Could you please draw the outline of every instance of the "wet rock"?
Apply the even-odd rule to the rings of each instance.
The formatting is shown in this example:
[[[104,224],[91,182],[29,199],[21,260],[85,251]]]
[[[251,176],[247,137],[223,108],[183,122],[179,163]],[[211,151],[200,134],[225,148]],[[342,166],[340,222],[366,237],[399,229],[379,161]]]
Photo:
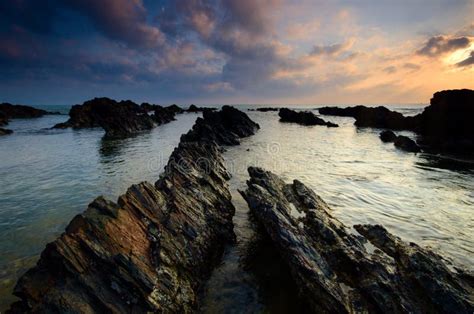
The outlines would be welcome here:
[[[287,184],[276,175],[259,168],[251,168],[247,190],[241,192],[257,220],[271,240],[288,266],[303,298],[309,302],[312,312],[321,313],[470,313],[474,310],[473,285],[473,277],[465,272],[451,270],[446,266],[441,257],[429,250],[412,243],[407,243],[392,235],[380,225],[354,225],[355,230],[349,229],[331,215],[329,206],[309,188],[296,179],[292,184]]]
[[[160,117],[156,116],[154,118],[150,117],[144,109],[131,101],[124,101],[118,102],[108,98],[95,98],[80,105],[74,105],[69,112],[70,118],[67,122],[55,125],[54,128],[83,128],[102,127],[105,131],[107,137],[118,137],[125,136],[142,131],[152,129],[155,125],[154,120],[158,122]]]
[[[195,141],[198,139],[211,142],[214,142],[220,145],[237,145],[240,143],[240,139],[254,134],[260,127],[257,123],[253,122],[246,114],[230,106],[223,106],[221,111],[216,112],[210,111],[203,111],[203,118],[198,118],[191,131],[186,134],[182,137],[182,140],[189,141]]]
[[[20,278],[14,292],[21,300],[11,306],[10,313],[93,313],[97,312],[112,313],[192,313],[198,308],[198,289],[222,256],[224,246],[234,241],[232,218],[235,210],[232,204],[227,182],[230,176],[225,167],[220,147],[213,142],[185,135],[171,156],[161,177],[154,185],[146,182],[131,186],[115,203],[100,197],[94,200],[83,214],[76,216],[57,240],[47,245],[37,265]],[[218,122],[213,115],[209,123],[216,127]],[[205,115],[202,124],[209,124]],[[227,125],[216,129],[221,132]]]
[[[0,112],[0,126],[4,126],[8,124],[9,120],[8,122],[8,117],[2,112]]]
[[[401,136],[397,136],[394,142],[394,145],[398,148],[408,152],[414,152],[416,153],[421,151],[420,147],[414,141],[409,138],[405,136],[399,135]]]
[[[395,133],[389,130],[385,130],[380,133],[380,139],[384,142],[393,142],[395,141],[397,137]]]
[[[167,107],[163,107],[159,106],[154,109],[154,112],[152,116],[153,120],[159,125],[165,124],[175,120],[175,117],[176,113],[173,108]]]
[[[0,128],[0,136],[5,135],[12,134],[13,132],[13,131],[8,129]]]
[[[331,122],[327,122],[313,114],[312,112],[306,111],[302,111],[298,112],[290,109],[285,108],[281,108],[279,111],[280,121],[283,122],[297,123],[298,124],[307,126],[316,125],[324,125],[328,127],[338,127],[338,125]]]

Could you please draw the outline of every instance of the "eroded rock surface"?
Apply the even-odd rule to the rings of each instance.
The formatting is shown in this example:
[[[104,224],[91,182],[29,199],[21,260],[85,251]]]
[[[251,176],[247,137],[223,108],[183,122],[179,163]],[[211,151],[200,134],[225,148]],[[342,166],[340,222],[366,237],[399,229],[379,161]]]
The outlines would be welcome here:
[[[59,239],[47,245],[36,267],[32,268],[18,281],[14,292],[21,300],[11,306],[10,313],[38,312],[51,313],[138,313],[153,312],[176,313],[191,313],[198,307],[197,298],[199,287],[219,260],[225,245],[234,240],[232,218],[235,210],[231,202],[231,196],[226,181],[230,176],[225,167],[220,148],[216,143],[193,136],[184,136],[172,154],[162,176],[154,185],[146,182],[131,186],[115,203],[100,197],[93,201],[86,211],[73,219]],[[206,115],[199,124],[219,126],[217,119],[208,120]],[[227,125],[221,125],[216,131],[226,130]],[[244,132],[250,135],[255,129]],[[242,133],[244,127],[241,122],[240,126]],[[239,122],[237,118],[233,118],[233,122]],[[211,133],[215,129],[208,127]]]
[[[223,106],[221,111],[216,112],[207,110],[203,111],[203,117],[196,120],[196,122],[191,131],[186,134],[182,137],[182,140],[189,141],[203,140],[204,141],[214,142],[220,145],[238,145],[240,142],[240,138],[247,137],[254,134],[260,127],[257,123],[253,122],[246,114],[230,106]]]
[[[76,105],[72,107],[69,113],[70,119],[66,122],[55,125],[54,128],[86,128],[101,127],[106,131],[106,136],[115,137],[124,136],[142,131],[151,129],[155,126],[154,119],[143,108],[131,101],[124,101],[118,102],[108,98],[95,98],[85,102],[81,105]]]
[[[450,270],[438,255],[413,243],[407,243],[392,235],[380,225],[356,225],[353,229],[349,229],[331,215],[329,206],[311,190],[297,179],[291,184],[286,184],[276,175],[259,168],[251,168],[249,170],[250,177],[247,190],[241,193],[246,200],[251,211],[273,242],[283,259],[288,265],[302,296],[309,302],[313,313],[472,313],[474,309],[474,278],[465,272]]]
[[[311,112],[307,111],[300,111],[298,112],[290,109],[284,108],[280,108],[279,113],[280,121],[283,122],[296,123],[302,125],[308,126],[317,125],[323,125],[329,127],[338,127],[338,125],[331,122],[328,122],[318,117]]]

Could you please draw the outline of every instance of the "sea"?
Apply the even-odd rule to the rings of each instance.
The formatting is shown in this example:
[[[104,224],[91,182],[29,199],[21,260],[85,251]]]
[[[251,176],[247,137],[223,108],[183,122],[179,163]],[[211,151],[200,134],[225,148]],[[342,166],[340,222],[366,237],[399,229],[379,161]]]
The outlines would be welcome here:
[[[222,260],[202,290],[202,313],[239,313],[284,312],[295,307],[291,296],[293,288],[277,282],[273,285],[263,284],[254,270],[249,270],[244,261],[255,235],[255,227],[248,213],[248,208],[238,191],[244,189],[248,178],[247,167],[258,166],[274,172],[289,182],[297,178],[310,187],[329,204],[335,217],[349,227],[359,223],[381,224],[394,234],[405,240],[429,247],[444,258],[448,264],[461,266],[473,272],[474,258],[474,161],[443,155],[406,153],[379,140],[380,129],[354,127],[354,118],[326,116],[322,119],[339,124],[339,128],[316,126],[309,127],[279,122],[277,112],[255,112],[246,109],[273,105],[235,105],[262,127],[254,136],[243,139],[240,146],[227,147],[224,156],[227,168],[233,174],[229,184],[236,210],[234,221],[237,242],[226,249]],[[0,313],[16,300],[12,293],[17,279],[28,269],[34,266],[46,244],[58,237],[72,218],[83,211],[94,198],[101,195],[115,201],[130,185],[144,181],[155,182],[158,178],[183,133],[188,131],[200,115],[193,113],[178,114],[176,120],[147,132],[126,139],[104,140],[102,129],[66,130],[49,129],[55,124],[66,121],[69,106],[44,106],[40,108],[63,113],[62,115],[48,115],[40,118],[12,120],[7,127],[15,132],[11,135],[0,137]],[[414,115],[421,112],[427,104],[401,105],[394,104],[387,107],[407,115]],[[297,109],[313,110],[317,114],[316,105],[283,105]],[[415,139],[415,134],[407,131],[399,133]]]

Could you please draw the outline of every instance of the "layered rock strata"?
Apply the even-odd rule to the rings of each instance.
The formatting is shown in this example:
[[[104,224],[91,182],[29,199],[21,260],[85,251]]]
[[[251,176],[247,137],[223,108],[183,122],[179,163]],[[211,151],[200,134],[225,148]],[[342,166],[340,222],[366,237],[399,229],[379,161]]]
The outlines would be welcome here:
[[[219,122],[231,120],[239,127],[230,131],[237,139],[241,134],[252,135],[256,128],[244,130],[245,125],[250,125],[245,113],[234,118],[227,115],[236,109],[225,108],[220,112],[213,113],[211,120],[205,115],[188,135],[183,136],[179,145],[172,154],[161,178],[154,185],[146,182],[131,186],[115,203],[100,197],[94,200],[83,214],[76,216],[57,240],[47,245],[37,265],[20,278],[13,293],[22,300],[11,306],[10,313],[38,312],[57,313],[142,313],[146,312],[191,313],[198,307],[198,289],[219,260],[225,245],[234,240],[232,219],[234,210],[226,181],[231,177],[225,168],[221,152],[222,148],[212,141],[197,137],[195,128],[205,128],[210,132],[226,130],[227,124],[219,125]],[[246,118],[244,122],[239,122],[239,117]]]
[[[407,243],[390,233],[380,225],[356,225],[353,229],[349,229],[331,215],[329,206],[310,189],[297,180],[290,184],[286,184],[276,175],[259,168],[249,168],[250,179],[246,191],[241,192],[256,219],[265,231],[289,268],[302,297],[309,302],[312,312],[319,313],[472,313],[474,309],[474,277],[462,271],[448,268],[441,257],[435,253],[412,243]]]

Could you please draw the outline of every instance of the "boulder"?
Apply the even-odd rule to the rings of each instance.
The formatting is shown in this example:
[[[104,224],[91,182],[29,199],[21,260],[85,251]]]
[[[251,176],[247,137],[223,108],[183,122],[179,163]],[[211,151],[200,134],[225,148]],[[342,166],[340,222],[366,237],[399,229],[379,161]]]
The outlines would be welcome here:
[[[241,192],[258,224],[270,239],[284,262],[289,266],[291,275],[297,286],[301,297],[309,303],[309,312],[320,313],[472,313],[474,309],[474,277],[461,269],[450,269],[438,254],[412,243],[407,243],[390,233],[380,225],[357,225],[351,230],[332,216],[330,207],[309,188],[296,179],[289,185],[277,176],[260,168],[249,168],[250,178],[247,189]]]
[[[152,116],[153,120],[159,125],[165,124],[175,120],[175,117],[176,113],[173,108],[157,106],[156,108],[155,106],[154,112]]]
[[[414,152],[416,153],[421,151],[420,147],[416,144],[416,142],[405,136],[400,135],[398,136],[397,136],[394,142],[394,145],[398,148],[408,152]]]
[[[143,108],[131,101],[124,101],[118,102],[108,98],[95,98],[85,102],[81,105],[74,105],[69,112],[70,118],[67,122],[55,125],[54,128],[83,128],[102,127],[105,131],[107,137],[118,137],[125,136],[142,131],[151,129],[155,126],[154,121],[158,120],[157,115],[153,120]]]
[[[397,137],[395,133],[389,130],[385,130],[380,133],[380,139],[384,142],[393,142],[395,141]]]
[[[235,240],[232,221],[235,209],[232,204],[227,182],[231,175],[225,168],[220,146],[213,142],[193,136],[184,136],[171,156],[163,174],[155,184],[145,182],[131,186],[115,203],[100,197],[94,200],[83,214],[76,216],[57,240],[47,245],[37,265],[20,278],[13,293],[21,299],[10,307],[10,313],[143,313],[147,312],[164,313],[191,313],[197,310],[200,287],[220,260],[224,247]],[[205,115],[201,123],[217,126],[218,121],[211,115],[212,121]],[[209,131],[219,132],[226,128],[227,124]]]
[[[207,110],[203,112],[203,117],[196,120],[196,122],[191,131],[186,134],[182,137],[182,140],[193,141],[200,139],[205,141],[214,142],[220,145],[237,145],[240,143],[240,139],[254,134],[260,127],[257,123],[253,122],[246,114],[233,107],[227,105],[222,107],[221,111],[216,112]]]
[[[338,127],[338,125],[331,122],[327,122],[313,114],[312,112],[306,111],[302,111],[298,112],[290,109],[284,108],[280,108],[279,113],[280,121],[283,122],[296,123],[302,125],[308,126],[317,125],[323,125],[329,127]]]

